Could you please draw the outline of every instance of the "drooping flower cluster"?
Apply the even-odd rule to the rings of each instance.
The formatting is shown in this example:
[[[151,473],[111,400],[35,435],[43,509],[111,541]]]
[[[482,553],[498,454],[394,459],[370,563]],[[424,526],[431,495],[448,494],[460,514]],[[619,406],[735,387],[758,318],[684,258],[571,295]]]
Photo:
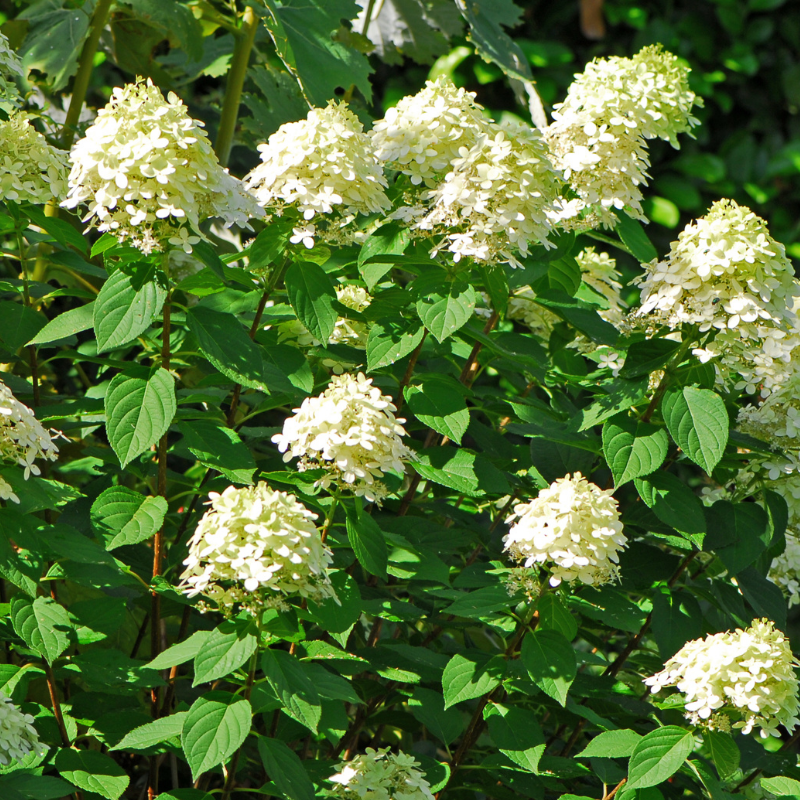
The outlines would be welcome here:
[[[24,71],[17,53],[12,49],[6,36],[0,31],[0,102],[18,106],[21,100],[15,81],[15,77],[24,77]]]
[[[798,723],[798,680],[794,671],[795,661],[788,641],[769,619],[755,620],[749,628],[715,634],[689,642],[665,664],[664,670],[644,681],[655,693],[668,686],[675,686],[685,695],[687,718],[697,723],[706,720],[719,710],[734,714],[739,720],[732,726],[747,734],[758,728],[761,737],[779,736],[778,726],[783,725],[790,733]]]
[[[0,764],[4,767],[8,766],[13,762],[21,761],[32,752],[41,757],[46,751],[45,746],[40,743],[38,734],[33,724],[34,718],[29,714],[23,713],[12,701],[8,696],[0,693]]]
[[[672,245],[668,258],[645,265],[645,273],[640,279],[642,305],[637,314],[640,318],[649,315],[673,328],[686,324],[696,325],[701,332],[715,330],[716,338],[694,353],[703,361],[713,361],[722,384],[732,375],[740,376],[736,388],[767,395],[784,382],[793,350],[800,342],[800,324],[792,307],[800,289],[782,245],[770,236],[765,222],[751,211],[731,200],[722,200],[713,204],[708,214],[687,226]]]
[[[456,87],[448,77],[441,76],[434,81],[428,81],[423,89],[415,95],[403,98],[397,105],[387,111],[385,117],[374,124],[371,134],[376,156],[389,167],[409,176],[412,184],[432,188],[445,177],[455,159],[463,156],[462,150],[471,150],[481,136],[489,131],[489,119],[484,116],[482,107],[475,102],[475,94]]]
[[[40,468],[34,463],[37,458],[43,458],[55,462],[59,453],[53,439],[63,434],[53,430],[47,431],[36,418],[32,410],[16,399],[8,387],[0,380],[0,460],[16,464],[24,468],[24,476],[27,480],[31,474],[40,475]],[[0,490],[5,495],[4,499],[19,501],[7,485]]]
[[[360,373],[356,376],[345,374],[333,377],[327,389],[319,397],[306,398],[293,415],[285,420],[283,431],[272,438],[284,455],[284,462],[299,457],[298,469],[303,470],[320,467],[328,472],[318,483],[325,489],[333,485],[340,489],[347,489],[371,501],[380,501],[385,494],[385,486],[380,482],[388,470],[403,471],[405,462],[414,456],[400,438],[405,435],[402,419],[396,419],[393,412],[397,410],[390,397],[382,395],[379,388],[372,385],[372,381]]]
[[[561,189],[560,177],[550,161],[547,146],[538,130],[515,126],[502,126],[492,123],[470,150],[462,149],[443,182],[428,193],[429,211],[412,228],[444,235],[442,246],[454,254],[455,262],[466,256],[481,261],[507,261],[513,266],[520,265],[513,251],[517,250],[524,256],[528,254],[530,246],[545,242],[552,227],[553,204]]]
[[[367,748],[365,753],[339,765],[339,772],[327,779],[335,785],[330,795],[345,800],[433,800],[429,782],[425,779],[425,774],[418,768],[420,764],[413,757],[402,752],[390,753],[389,748],[377,749]]]
[[[84,221],[92,220],[101,232],[109,232],[147,253],[172,245],[190,253],[201,222],[210,217],[219,217],[228,225],[246,226],[249,218],[265,215],[253,198],[244,191],[241,183],[221,167],[200,122],[191,118],[186,107],[172,91],[166,99],[150,79],[115,89],[109,102],[71,153],[70,192],[62,205],[71,209],[85,204],[89,209]]]
[[[657,45],[644,48],[632,58],[615,57],[595,60],[572,83],[564,102],[556,106],[553,115],[554,120],[545,133],[559,167],[582,202],[605,224],[612,226],[616,222],[611,209],[623,210],[635,217],[643,217],[640,186],[647,184],[649,160],[646,139],[661,138],[678,147],[677,135],[691,130],[698,122],[691,114],[693,105],[700,102],[688,86],[688,71],[675,56]]]
[[[262,162],[245,177],[245,186],[255,197],[261,207],[281,213],[286,206],[295,206],[307,224],[294,229],[293,243],[303,242],[306,247],[313,248],[315,236],[332,237],[357,214],[369,214],[387,210],[391,205],[384,191],[387,185],[381,165],[373,150],[372,143],[355,114],[343,103],[331,102],[327,107],[311,109],[305,120],[284,124],[259,147]],[[319,215],[335,216],[321,221]],[[328,224],[328,229],[320,228],[320,224]]]
[[[55,200],[60,201],[67,192],[68,154],[50,145],[42,134],[34,128],[28,115],[23,112],[13,111],[6,120],[0,121],[0,196],[6,201],[25,202],[42,205]]]
[[[331,551],[325,546],[313,521],[317,516],[302,505],[293,495],[271,489],[266,483],[260,482],[254,486],[238,488],[230,485],[222,494],[210,493],[210,508],[200,521],[190,541],[182,581],[183,591],[190,597],[201,594],[215,602],[222,610],[231,611],[237,603],[247,608],[271,605],[282,606],[289,596],[317,599],[332,595],[327,569],[332,560]]]
[[[508,519],[510,530],[503,539],[506,551],[515,559],[528,567],[539,565],[550,570],[550,586],[557,586],[563,581],[571,582],[576,580],[588,585],[601,585],[614,579],[617,573],[618,553],[627,543],[616,502],[610,490],[604,491],[577,472],[555,481],[530,502],[517,504]]]

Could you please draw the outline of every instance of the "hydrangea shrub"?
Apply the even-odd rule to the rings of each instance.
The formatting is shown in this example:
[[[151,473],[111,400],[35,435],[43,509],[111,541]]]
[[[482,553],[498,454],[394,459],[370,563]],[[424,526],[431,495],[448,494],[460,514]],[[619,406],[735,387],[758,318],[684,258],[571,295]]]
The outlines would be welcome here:
[[[800,601],[799,280],[765,219],[725,198],[690,223],[661,258],[647,237],[643,207],[652,140],[677,146],[699,123],[686,65],[660,46],[587,64],[542,129],[509,119],[493,120],[475,96],[440,74],[376,120],[346,99],[324,98],[267,137],[249,174],[236,178],[184,101],[146,79],[119,86],[67,153],[16,87],[25,70],[0,36],[1,233],[6,257],[0,282],[0,798],[199,800],[263,797],[355,800],[736,798],[798,795],[798,680],[786,612]],[[309,101],[313,96],[305,64],[293,64]],[[245,15],[237,49],[258,35]],[[617,260],[639,264],[632,281]]]

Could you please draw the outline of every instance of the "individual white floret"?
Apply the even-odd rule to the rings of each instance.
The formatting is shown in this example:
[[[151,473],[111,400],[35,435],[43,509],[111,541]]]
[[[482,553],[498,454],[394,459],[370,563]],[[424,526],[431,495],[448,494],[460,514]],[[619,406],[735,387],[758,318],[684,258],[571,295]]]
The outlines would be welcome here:
[[[747,734],[758,728],[761,738],[780,737],[778,726],[783,725],[790,733],[798,723],[798,680],[794,670],[797,665],[786,637],[767,619],[755,620],[749,628],[714,634],[686,643],[677,654],[667,661],[662,671],[644,681],[655,693],[668,686],[674,686],[685,695],[687,718],[699,721],[707,720],[717,711],[730,712],[739,719],[733,726]]]
[[[145,253],[173,246],[189,252],[203,221],[211,217],[221,218],[227,225],[245,226],[251,217],[263,217],[264,213],[238,180],[221,167],[200,121],[190,118],[186,105],[171,91],[166,100],[159,89],[148,79],[114,89],[111,99],[70,153],[72,168],[69,178],[70,192],[62,205],[68,208],[89,206],[84,221],[92,221],[100,231],[113,233],[120,241],[127,240]]]
[[[627,543],[620,518],[617,501],[613,498],[611,490],[602,490],[577,472],[555,481],[530,502],[517,504],[508,519],[510,530],[503,539],[506,552],[526,567],[540,565],[550,572],[550,586],[557,586],[563,581],[577,581],[590,585],[601,585],[614,579],[617,574],[618,553]]]
[[[314,522],[317,516],[300,503],[294,495],[272,489],[263,481],[251,487],[228,487],[222,494],[210,493],[210,508],[200,521],[190,541],[182,581],[183,590],[190,598],[202,593],[226,612],[238,604],[253,609],[265,604],[283,606],[287,597],[296,596],[318,600],[332,594],[327,570],[332,561],[331,551],[324,544]]]
[[[346,374],[334,376],[325,391],[319,396],[305,399],[293,415],[285,420],[282,432],[272,437],[287,462],[295,458],[300,459],[298,468],[302,470],[320,467],[328,472],[318,483],[325,489],[333,485],[340,489],[348,489],[371,501],[380,501],[385,494],[385,488],[381,482],[387,471],[404,471],[404,463],[412,458],[413,454],[400,438],[406,435],[402,424],[406,420],[394,418],[396,409],[390,397],[382,395],[380,390],[360,372],[357,376]]]

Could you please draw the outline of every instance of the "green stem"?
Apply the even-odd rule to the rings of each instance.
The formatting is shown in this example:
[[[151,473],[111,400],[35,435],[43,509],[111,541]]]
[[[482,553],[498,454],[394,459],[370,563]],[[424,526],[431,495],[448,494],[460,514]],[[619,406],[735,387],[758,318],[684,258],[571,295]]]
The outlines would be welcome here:
[[[18,248],[18,255],[23,281],[23,296],[25,307],[31,308],[31,302],[29,286],[28,269],[24,239],[22,234],[22,230],[18,228],[16,232],[16,236]],[[31,375],[34,408],[40,406],[40,391],[38,374],[37,351],[35,345],[29,345],[27,348],[29,364]]]
[[[94,58],[98,47],[101,34],[107,23],[113,0],[99,0],[96,7],[92,18],[90,30],[81,53],[78,69],[73,84],[72,94],[62,133],[62,143],[65,149],[69,149],[72,144],[77,130],[77,126],[85,100],[94,64]]]
[[[366,36],[370,25],[373,12],[376,0],[369,0],[366,10],[361,32],[361,36]]]
[[[236,42],[226,85],[224,102],[215,147],[219,161],[223,166],[227,166],[232,148],[243,88],[251,52],[258,28],[259,19],[252,7],[248,6],[244,12],[238,38]]]

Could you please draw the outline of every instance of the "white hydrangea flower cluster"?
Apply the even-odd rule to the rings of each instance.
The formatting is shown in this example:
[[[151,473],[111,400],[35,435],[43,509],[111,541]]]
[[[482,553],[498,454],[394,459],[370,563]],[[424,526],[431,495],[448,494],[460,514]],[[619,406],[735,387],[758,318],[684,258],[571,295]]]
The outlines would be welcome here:
[[[550,570],[550,586],[557,586],[563,581],[571,582],[576,580],[587,585],[600,585],[615,579],[617,572],[618,552],[627,545],[617,503],[610,490],[602,490],[577,472],[555,481],[530,502],[517,504],[508,519],[510,530],[503,539],[505,551],[527,568],[538,564]]]
[[[785,535],[786,545],[784,552],[773,560],[768,576],[769,580],[778,586],[787,598],[789,608],[800,603],[800,537],[794,532],[787,530]]]
[[[24,70],[17,54],[10,46],[8,38],[0,31],[0,102],[18,106],[21,101],[18,89],[14,81],[15,77],[24,77]]]
[[[238,180],[221,167],[200,121],[192,120],[183,102],[171,91],[166,99],[150,79],[115,89],[109,102],[73,149],[71,155],[70,191],[62,206],[72,209],[86,203],[89,210],[83,221],[93,221],[101,232],[109,232],[147,253],[172,245],[190,253],[201,222],[210,217],[219,217],[228,225],[246,226],[249,217],[263,217],[264,213]]]
[[[16,399],[10,389],[0,380],[0,460],[16,464],[24,468],[24,476],[26,480],[33,474],[39,476],[41,472],[38,466],[34,463],[37,458],[44,458],[54,462],[58,456],[58,450],[53,439],[63,435],[58,431],[45,429],[36,418],[32,410]],[[18,502],[19,500],[5,481],[5,486],[0,486],[0,497]]]
[[[4,200],[22,203],[45,204],[54,200],[60,201],[67,192],[68,153],[52,146],[33,126],[28,115],[23,112],[13,111],[6,120],[0,121],[0,194]]]
[[[420,764],[413,757],[402,752],[395,754],[389,752],[389,748],[377,749],[367,748],[365,753],[339,765],[339,772],[327,779],[336,785],[330,793],[332,797],[342,798],[342,800],[433,800],[429,782],[425,779],[425,774],[418,768]]]
[[[790,733],[798,723],[798,680],[794,670],[796,664],[789,642],[770,620],[762,619],[753,622],[749,628],[715,634],[689,642],[665,664],[664,670],[644,680],[654,693],[668,686],[675,686],[685,695],[687,718],[698,723],[708,719],[721,708],[741,718],[732,726],[747,734],[758,728],[761,737],[780,736],[777,727],[782,724]]]
[[[333,594],[327,572],[333,554],[324,544],[314,522],[317,516],[300,503],[294,495],[272,489],[263,481],[253,486],[238,488],[230,485],[222,494],[210,493],[210,508],[200,521],[190,541],[182,581],[182,589],[190,598],[200,594],[213,600],[222,610],[231,611],[237,604],[253,609],[267,605],[283,607],[288,596],[319,599]]]
[[[526,256],[530,246],[547,242],[547,235],[552,229],[553,204],[561,191],[561,178],[550,161],[547,145],[538,130],[515,126],[502,126],[492,123],[471,149],[463,148],[442,183],[426,194],[430,205],[427,214],[413,225],[413,229],[445,235],[441,246],[453,253],[455,262],[466,256],[481,261],[505,260],[513,266],[519,266],[513,249]]]
[[[245,185],[261,206],[281,214],[286,206],[295,206],[305,221],[320,220],[319,215],[335,215],[328,221],[330,234],[317,223],[296,227],[291,241],[312,248],[316,236],[336,236],[340,228],[348,224],[357,213],[370,214],[387,210],[391,206],[384,190],[387,185],[381,165],[373,150],[372,142],[358,119],[345,103],[331,101],[327,107],[311,109],[305,120],[284,124],[259,147],[262,162],[245,177]]]
[[[475,102],[475,94],[456,87],[447,76],[440,76],[434,81],[427,81],[425,87],[415,95],[403,98],[395,107],[389,109],[383,119],[375,122],[371,134],[376,156],[389,167],[407,175],[414,186],[422,185],[432,188],[444,178],[454,160],[463,156],[462,149],[470,150],[489,129],[489,119],[483,115],[483,107]]]
[[[299,470],[322,468],[328,471],[318,484],[326,489],[333,485],[340,489],[347,489],[373,502],[379,502],[385,496],[386,488],[380,481],[388,470],[403,471],[405,462],[413,458],[413,452],[400,440],[406,433],[402,424],[406,420],[394,418],[396,409],[390,397],[384,395],[361,373],[334,376],[326,390],[319,397],[306,398],[293,415],[285,420],[282,432],[272,437],[286,462],[299,457]]]
[[[554,154],[556,166],[561,168],[583,205],[590,207],[603,223],[612,226],[616,223],[611,209],[624,210],[636,218],[643,218],[640,186],[647,185],[649,161],[646,139],[662,138],[678,148],[677,135],[691,130],[699,122],[691,114],[693,105],[701,102],[688,87],[688,71],[675,56],[657,45],[644,48],[632,58],[615,57],[595,60],[571,83],[566,100],[554,108],[553,122],[544,132]],[[569,217],[581,206],[572,204],[564,215]]]
[[[760,389],[763,397],[785,382],[792,353],[800,342],[800,323],[793,309],[794,299],[800,295],[800,283],[796,280],[783,246],[770,236],[766,223],[749,209],[729,200],[721,200],[713,204],[708,214],[687,226],[672,245],[667,260],[649,262],[638,282],[641,287],[641,307],[636,313],[637,317],[651,316],[674,329],[685,323],[697,325],[700,331],[717,330],[716,337],[703,348],[696,349],[695,354],[704,362],[713,361],[722,384],[732,375],[740,376],[735,388],[754,393]]]
[[[40,743],[38,733],[33,725],[34,719],[30,714],[23,713],[12,701],[8,696],[0,693],[0,765],[7,767],[13,762],[21,761],[32,752],[39,756],[43,756],[46,751],[46,747]]]

